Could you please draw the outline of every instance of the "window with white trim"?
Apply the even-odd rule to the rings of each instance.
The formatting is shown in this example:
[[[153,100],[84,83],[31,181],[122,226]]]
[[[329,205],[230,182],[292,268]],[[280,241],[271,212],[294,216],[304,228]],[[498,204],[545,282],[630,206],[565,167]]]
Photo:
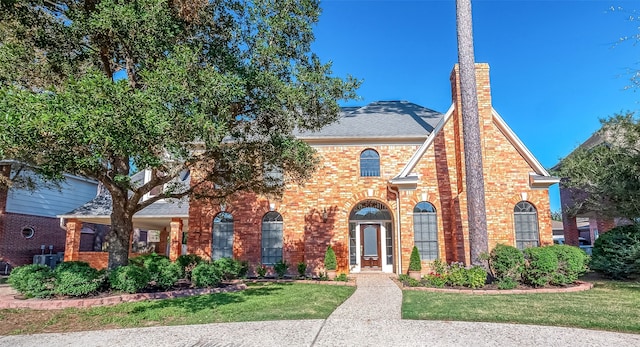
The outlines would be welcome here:
[[[418,203],[414,208],[413,213],[414,245],[418,248],[421,260],[433,260],[438,259],[439,254],[438,243],[437,220],[435,207],[431,203],[423,201]]]
[[[521,250],[530,247],[535,247],[539,246],[538,216],[536,208],[530,203],[525,201],[522,201],[514,206],[514,223],[516,247]]]

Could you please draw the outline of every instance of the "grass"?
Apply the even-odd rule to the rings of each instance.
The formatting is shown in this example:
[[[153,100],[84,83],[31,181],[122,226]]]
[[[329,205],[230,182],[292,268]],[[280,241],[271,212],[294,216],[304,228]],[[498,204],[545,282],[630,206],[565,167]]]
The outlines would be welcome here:
[[[434,320],[475,321],[573,327],[621,332],[640,333],[640,282],[623,282],[599,280],[595,282],[592,290],[574,293],[513,295],[476,295],[426,292],[405,290],[403,295],[402,318],[407,319]]]
[[[0,310],[0,321],[7,322],[0,325],[0,335],[43,333],[48,332],[61,332],[134,327],[199,324],[226,322],[276,320],[324,319],[355,291],[355,286],[332,286],[311,284],[261,283],[250,286],[247,290],[238,292],[204,295],[185,298],[128,303],[110,306],[82,309],[51,310],[47,311],[22,309]]]

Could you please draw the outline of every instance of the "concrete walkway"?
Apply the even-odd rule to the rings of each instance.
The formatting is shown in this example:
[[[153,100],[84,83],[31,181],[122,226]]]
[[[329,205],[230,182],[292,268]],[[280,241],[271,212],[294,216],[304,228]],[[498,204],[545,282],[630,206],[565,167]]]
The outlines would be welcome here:
[[[0,336],[0,346],[145,346],[191,346],[196,347],[217,346],[441,346],[640,346],[640,335],[605,332],[569,328],[487,323],[401,320],[400,313],[402,294],[400,289],[390,280],[388,275],[376,274],[356,275],[357,291],[325,320],[248,322],[93,331],[73,333],[8,336]]]

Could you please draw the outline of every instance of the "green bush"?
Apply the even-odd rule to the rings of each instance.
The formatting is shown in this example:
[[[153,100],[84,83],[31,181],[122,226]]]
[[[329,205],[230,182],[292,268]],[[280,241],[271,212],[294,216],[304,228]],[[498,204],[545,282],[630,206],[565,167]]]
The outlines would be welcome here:
[[[517,281],[509,277],[506,277],[501,279],[497,280],[496,285],[497,283],[497,288],[502,290],[513,289],[517,287],[518,283]]]
[[[193,254],[189,254],[185,255],[182,255],[177,258],[176,261],[181,267],[183,272],[186,279],[191,279],[191,273],[193,269],[196,266],[201,263],[205,261],[203,258],[197,255]]]
[[[287,262],[283,260],[279,260],[274,266],[274,270],[276,273],[278,278],[283,278],[287,272],[289,267],[289,264],[285,263]]]
[[[432,262],[433,269],[436,275],[437,274],[442,275],[446,275],[447,273],[448,266],[447,263],[446,263],[440,259],[437,259]]]
[[[88,263],[79,261],[73,261],[69,262],[64,262],[58,265],[54,270],[55,280],[55,285],[54,292],[59,295],[80,296],[86,295],[97,292],[103,285],[104,278],[100,276],[100,272],[89,265]]]
[[[258,263],[255,268],[256,274],[259,278],[264,278],[266,275],[268,269],[265,265]]]
[[[522,276],[524,282],[535,287],[546,286],[552,281],[554,275],[558,270],[558,257],[551,247],[535,247],[524,249],[525,264]]]
[[[227,281],[240,278],[246,276],[247,268],[247,263],[238,261],[234,259],[228,258],[221,258],[214,261],[213,264],[218,267],[220,273],[221,279]]]
[[[422,268],[421,261],[418,249],[416,246],[414,246],[411,253],[410,258],[409,271],[421,271]]]
[[[470,288],[475,289],[483,287],[486,283],[487,277],[487,272],[483,267],[479,266],[474,266],[466,270],[466,276],[467,280],[465,286]]]
[[[440,274],[436,273],[431,273],[424,276],[423,277],[424,282],[425,280],[426,285],[431,287],[442,288],[447,282],[447,276],[445,275]]]
[[[601,234],[594,244],[590,265],[592,269],[614,279],[624,279],[634,275],[640,274],[640,226],[636,225],[627,225],[614,228],[609,231]]]
[[[454,286],[458,286],[463,287],[467,282],[467,276],[465,266],[461,263],[451,263],[448,272],[447,277],[447,281],[450,285]]]
[[[337,266],[337,259],[334,251],[330,244],[327,248],[325,255],[324,261],[324,265],[326,270],[336,270]]]
[[[300,277],[304,277],[306,276],[306,272],[307,266],[305,262],[299,262],[297,265],[297,270]]]
[[[178,263],[171,262],[168,257],[154,253],[139,256],[130,260],[130,264],[145,267],[149,272],[150,278],[150,282],[154,283],[157,287],[165,289],[172,287],[184,275],[182,266]]]
[[[215,287],[219,285],[222,279],[222,273],[219,266],[213,263],[200,263],[193,269],[192,274],[192,281],[195,286],[199,288],[206,287]]]
[[[517,283],[524,268],[525,259],[523,253],[515,247],[502,244],[498,244],[490,253],[488,259],[489,267],[493,276],[497,282],[501,282],[508,278],[507,283]]]
[[[340,274],[336,276],[335,281],[339,281],[346,282],[348,281],[348,278],[346,274],[344,273],[340,273]]]
[[[129,293],[135,293],[141,290],[147,286],[151,279],[151,277],[148,269],[144,267],[131,264],[125,266],[121,266],[111,271],[109,275],[109,279],[111,286],[111,288]]]
[[[36,264],[30,264],[14,268],[10,274],[8,281],[12,288],[13,288],[23,295],[28,298],[42,298],[47,297],[53,294],[55,282],[55,278],[51,269],[47,266]]]
[[[412,278],[409,278],[408,281],[409,286],[411,287],[415,287],[422,286],[422,283],[419,281]]]
[[[585,252],[578,247],[567,245],[554,245],[549,247],[553,250],[557,257],[558,261],[558,268],[552,277],[551,282],[552,285],[568,285],[573,283],[583,274],[587,271],[587,263],[589,258]]]

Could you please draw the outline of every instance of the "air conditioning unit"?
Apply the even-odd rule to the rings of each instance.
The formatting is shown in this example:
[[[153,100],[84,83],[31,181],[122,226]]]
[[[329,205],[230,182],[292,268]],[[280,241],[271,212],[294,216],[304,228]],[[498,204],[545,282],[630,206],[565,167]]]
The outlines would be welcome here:
[[[33,260],[33,264],[46,265],[47,265],[46,260],[46,255],[34,255]]]

